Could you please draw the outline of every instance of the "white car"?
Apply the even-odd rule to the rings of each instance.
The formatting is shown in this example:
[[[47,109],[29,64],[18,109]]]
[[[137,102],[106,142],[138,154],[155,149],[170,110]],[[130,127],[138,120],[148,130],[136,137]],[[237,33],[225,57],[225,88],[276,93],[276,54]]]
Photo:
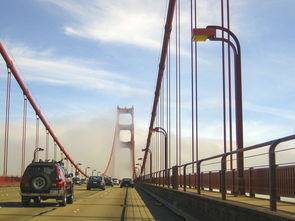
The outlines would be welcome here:
[[[113,178],[115,179],[112,179],[114,185],[119,185],[119,180],[117,178]]]

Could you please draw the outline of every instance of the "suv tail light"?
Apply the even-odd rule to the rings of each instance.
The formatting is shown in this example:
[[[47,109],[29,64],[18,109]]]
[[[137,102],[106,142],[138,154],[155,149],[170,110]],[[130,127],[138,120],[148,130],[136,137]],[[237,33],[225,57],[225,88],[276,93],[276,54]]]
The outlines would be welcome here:
[[[59,179],[61,179],[61,175],[59,169],[57,165],[54,165],[56,172],[58,180]]]
[[[64,186],[64,182],[62,181],[58,181],[57,184],[57,188],[62,189]]]

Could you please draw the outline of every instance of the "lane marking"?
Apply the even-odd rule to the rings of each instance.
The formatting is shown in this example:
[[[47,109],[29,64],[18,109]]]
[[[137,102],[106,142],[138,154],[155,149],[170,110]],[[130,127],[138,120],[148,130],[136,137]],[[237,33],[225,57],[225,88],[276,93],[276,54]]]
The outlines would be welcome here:
[[[124,203],[121,215],[121,221],[124,221],[125,220],[125,216],[127,204],[128,192],[128,186],[126,189]]]

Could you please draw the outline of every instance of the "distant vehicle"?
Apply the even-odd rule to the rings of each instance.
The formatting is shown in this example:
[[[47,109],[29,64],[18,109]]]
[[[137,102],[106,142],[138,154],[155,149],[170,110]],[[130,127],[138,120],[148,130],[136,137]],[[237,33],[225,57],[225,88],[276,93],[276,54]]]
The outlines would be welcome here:
[[[74,199],[74,191],[72,178],[74,174],[68,174],[62,162],[51,161],[53,162],[34,162],[28,165],[22,177],[20,185],[20,189],[21,201],[24,206],[29,206],[31,199],[33,199],[35,204],[39,204],[43,200],[52,199],[56,199],[60,206],[66,206],[67,203],[72,204]]]
[[[120,184],[119,179],[115,178],[112,178],[113,184],[114,185],[119,185]]]
[[[98,188],[104,190],[105,190],[105,182],[104,177],[100,176],[90,176],[87,182],[87,190],[91,190],[91,188]]]
[[[82,183],[80,178],[78,177],[74,177],[73,179],[73,183],[77,185],[81,185]]]
[[[81,181],[82,184],[86,184],[87,180],[84,178],[82,178]]]
[[[133,188],[134,187],[134,183],[132,179],[128,178],[123,178],[122,181],[121,179],[120,188],[125,187],[132,187]]]
[[[108,186],[112,186],[113,188],[113,182],[111,178],[109,177],[105,177],[105,184]]]

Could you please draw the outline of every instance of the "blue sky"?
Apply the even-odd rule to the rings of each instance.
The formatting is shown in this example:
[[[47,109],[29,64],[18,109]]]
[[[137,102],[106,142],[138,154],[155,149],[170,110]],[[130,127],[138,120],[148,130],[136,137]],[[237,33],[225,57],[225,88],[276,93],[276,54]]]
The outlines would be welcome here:
[[[106,146],[110,146],[117,104],[126,107],[134,105],[137,131],[137,145],[144,146],[149,122],[160,52],[167,1],[145,0],[114,0],[110,1],[100,0],[84,1],[66,0],[61,1],[49,0],[2,0],[0,10],[0,38],[33,96],[65,145],[72,152],[76,144],[72,141],[69,131],[81,124],[90,130],[99,127],[92,122],[110,126],[107,127],[109,141],[104,141]],[[231,2],[231,27],[240,40],[242,48],[242,60],[245,143],[259,142],[294,133],[295,114],[294,83],[295,65],[293,61],[295,48],[293,24],[295,0],[269,1],[237,0]],[[213,42],[206,42],[199,45],[200,101],[200,136],[207,139],[219,140],[222,136],[220,50],[220,44]],[[182,1],[182,49],[183,129],[185,136],[190,134],[190,96],[189,19],[189,1]],[[211,0],[199,0],[198,5],[198,22],[201,27],[211,24],[219,24],[219,1]],[[21,113],[22,107],[16,86],[13,91],[15,100],[13,106],[15,111]],[[5,78],[1,78],[0,89],[4,93]],[[93,148],[100,140],[93,143],[89,142],[88,148]],[[5,72],[5,67],[1,61],[1,77]],[[1,120],[4,116],[4,108],[1,108]],[[16,114],[15,119],[19,119]]]

